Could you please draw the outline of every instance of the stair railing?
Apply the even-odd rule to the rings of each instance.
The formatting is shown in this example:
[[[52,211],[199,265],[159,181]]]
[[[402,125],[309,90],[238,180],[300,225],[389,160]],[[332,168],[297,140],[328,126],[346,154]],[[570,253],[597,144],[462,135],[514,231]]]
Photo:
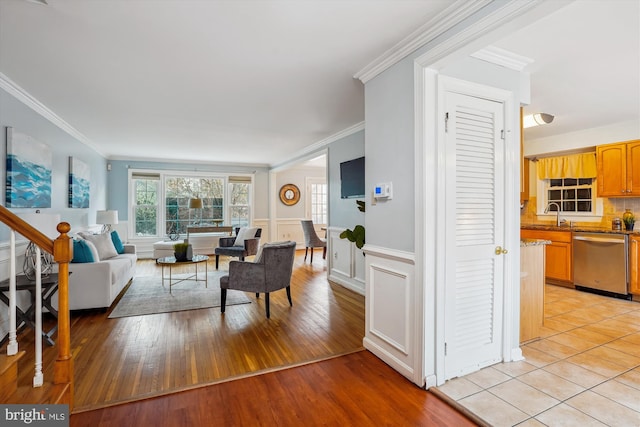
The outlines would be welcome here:
[[[40,255],[42,250],[52,255],[54,260],[58,265],[58,336],[57,341],[58,355],[54,365],[53,384],[69,384],[69,403],[71,408],[73,400],[73,360],[70,347],[70,319],[68,293],[69,264],[73,255],[73,247],[72,240],[67,234],[70,230],[70,225],[65,222],[58,223],[57,230],[60,234],[56,239],[52,240],[25,221],[4,207],[0,205],[0,220],[10,228],[9,293],[9,310],[10,314],[9,325],[9,342],[7,348],[7,355],[13,355],[18,353],[16,307],[16,262],[15,233],[19,233],[36,245],[36,259],[35,322],[36,327],[35,350],[35,372],[33,384],[35,388],[43,384],[42,365],[42,303],[41,280],[41,264]]]

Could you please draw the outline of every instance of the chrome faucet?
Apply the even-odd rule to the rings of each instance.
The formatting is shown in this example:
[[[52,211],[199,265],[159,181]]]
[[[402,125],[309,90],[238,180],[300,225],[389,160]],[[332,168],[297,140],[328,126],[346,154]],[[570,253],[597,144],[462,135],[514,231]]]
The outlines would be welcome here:
[[[560,214],[560,207],[558,203],[554,202],[550,202],[547,206],[544,211],[545,214],[549,212],[550,207],[553,205],[555,205],[557,209],[556,214],[557,212],[557,218],[556,225],[559,227],[561,225]]]

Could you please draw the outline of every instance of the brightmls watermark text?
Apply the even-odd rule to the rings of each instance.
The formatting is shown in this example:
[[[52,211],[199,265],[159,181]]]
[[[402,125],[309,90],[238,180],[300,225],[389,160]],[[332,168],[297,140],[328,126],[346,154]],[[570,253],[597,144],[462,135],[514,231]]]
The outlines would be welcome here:
[[[44,427],[69,427],[69,406],[60,404],[52,405],[14,404],[12,405],[0,405],[0,425],[5,426],[25,426],[30,425]]]

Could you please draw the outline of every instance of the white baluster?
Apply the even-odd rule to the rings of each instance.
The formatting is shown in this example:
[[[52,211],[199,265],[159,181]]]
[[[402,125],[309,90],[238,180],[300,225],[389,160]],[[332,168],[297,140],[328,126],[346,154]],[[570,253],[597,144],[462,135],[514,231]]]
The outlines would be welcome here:
[[[35,273],[36,277],[35,302],[35,374],[33,380],[33,387],[39,387],[43,385],[42,360],[42,288],[41,275],[42,271],[41,254],[41,249],[36,245],[36,269]]]
[[[15,232],[12,228],[10,231],[10,249],[9,288],[9,298],[10,302],[9,307],[9,342],[7,348],[7,355],[11,356],[18,353],[17,333],[16,332],[17,327],[16,322],[16,257],[15,236]]]

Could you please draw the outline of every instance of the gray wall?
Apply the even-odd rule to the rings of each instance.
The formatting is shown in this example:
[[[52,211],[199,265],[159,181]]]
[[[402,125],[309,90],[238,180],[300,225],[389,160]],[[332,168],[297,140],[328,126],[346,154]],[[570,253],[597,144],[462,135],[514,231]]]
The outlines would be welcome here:
[[[42,213],[60,214],[61,220],[71,223],[73,232],[95,224],[95,211],[104,209],[106,205],[106,159],[94,150],[70,135],[5,91],[0,88],[0,155],[1,159],[6,159],[6,127],[13,127],[14,131],[24,133],[50,146],[53,157],[52,186],[52,203],[50,209],[40,209]],[[83,209],[72,209],[68,207],[68,191],[69,155],[77,158],[90,166],[91,171],[90,198],[90,207]],[[0,224],[0,241],[8,241],[8,229],[4,224]],[[35,209],[19,208],[10,208],[14,213],[35,212]],[[0,166],[2,179],[6,179],[6,161],[1,161]],[[6,205],[4,195],[1,204]]]
[[[361,157],[365,155],[365,131],[361,130],[332,143],[328,147],[328,173],[329,195],[329,222],[330,226],[335,227],[353,228],[356,224],[364,224],[364,214],[359,211],[355,199],[341,199],[340,163],[346,161]],[[368,167],[368,159],[365,157],[365,168]]]
[[[370,206],[370,196],[367,201],[366,227],[368,244],[411,252],[415,250],[415,175],[414,71],[414,59],[428,51],[428,44],[365,84],[366,160],[366,185],[369,192],[376,183],[391,181],[393,185],[393,200],[378,202],[376,206]],[[521,98],[521,75],[517,72],[473,58],[464,58],[440,70],[440,74],[458,78],[514,92],[515,108],[519,108],[519,102]]]
[[[371,196],[367,197],[366,216],[367,244],[412,252],[414,248],[415,201],[414,190],[414,95],[413,61],[405,59],[369,82],[365,86],[365,112],[366,134],[365,154],[366,162],[366,188],[369,193],[377,183],[391,182],[393,186],[393,196],[392,200],[378,202],[375,206],[371,206]]]
[[[190,172],[197,171],[217,173],[255,173],[254,188],[254,218],[259,219],[269,218],[269,176],[268,169],[263,167],[222,165],[196,164],[161,162],[152,162],[136,160],[119,160],[110,162],[112,169],[108,174],[107,186],[108,190],[107,197],[107,209],[118,209],[119,219],[123,221],[128,220],[128,169],[170,170]]]

